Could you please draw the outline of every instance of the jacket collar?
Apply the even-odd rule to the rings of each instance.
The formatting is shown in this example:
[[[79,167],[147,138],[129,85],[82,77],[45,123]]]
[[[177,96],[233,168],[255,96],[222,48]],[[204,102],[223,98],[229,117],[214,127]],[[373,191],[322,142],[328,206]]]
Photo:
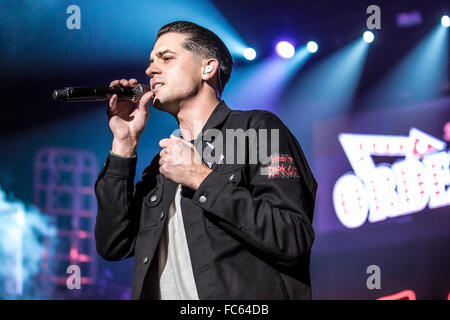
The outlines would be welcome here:
[[[196,139],[191,141],[198,150],[201,155],[203,150],[206,146],[206,142],[213,142],[210,140],[205,140],[204,134],[206,130],[216,128],[222,124],[227,118],[231,111],[231,109],[227,106],[222,99],[217,105],[213,111],[202,129],[201,133]],[[171,187],[171,191],[174,191],[176,184],[169,179],[163,176],[163,181],[169,185],[166,185]]]
[[[226,120],[231,110],[225,103],[222,99],[217,105],[213,111],[202,129],[201,133],[194,141],[194,145],[197,140],[201,140],[206,141],[204,135],[205,132],[209,129],[217,128],[219,126]]]
[[[208,119],[202,130],[202,133],[209,129],[216,128],[225,121],[231,111],[229,107],[227,106],[223,100],[221,100],[215,108]]]

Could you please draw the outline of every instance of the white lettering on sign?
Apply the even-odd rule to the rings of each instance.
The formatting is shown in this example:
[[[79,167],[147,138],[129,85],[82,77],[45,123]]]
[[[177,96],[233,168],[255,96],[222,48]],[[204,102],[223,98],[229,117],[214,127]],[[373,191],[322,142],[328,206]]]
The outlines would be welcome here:
[[[409,136],[396,136],[353,134],[344,133],[339,135],[339,140],[354,171],[342,176],[336,181],[333,192],[333,201],[336,214],[341,223],[348,228],[357,228],[363,225],[367,220],[372,223],[404,215],[411,214],[424,210],[427,205],[431,209],[450,205],[450,172],[450,153],[446,152],[446,143],[427,134],[415,128],[411,128]],[[385,163],[376,165],[372,156],[397,157],[403,157],[392,164]]]

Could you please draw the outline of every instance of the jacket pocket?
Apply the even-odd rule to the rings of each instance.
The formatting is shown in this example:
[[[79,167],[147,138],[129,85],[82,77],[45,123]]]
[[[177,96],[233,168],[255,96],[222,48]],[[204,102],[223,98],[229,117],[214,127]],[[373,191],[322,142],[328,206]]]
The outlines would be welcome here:
[[[143,199],[143,203],[142,207],[140,223],[140,230],[157,225],[160,219],[158,207],[161,202],[163,194],[163,184],[159,183],[156,187],[149,192]]]
[[[215,173],[219,174],[227,180],[231,184],[238,186],[244,186],[243,177],[243,167],[241,166],[232,165],[228,166],[224,165],[224,167],[220,167],[220,169],[217,169]],[[218,225],[218,218],[211,214],[205,214],[206,228],[218,228],[223,230],[223,228]]]
[[[288,295],[286,287],[282,278],[278,271],[274,270],[272,267],[268,266],[266,267],[269,268],[272,275],[276,284],[279,289],[281,294],[286,300],[290,299]]]
[[[227,166],[229,165],[224,165],[224,167],[219,167],[216,171],[217,173],[221,175],[231,183],[235,185],[240,185],[243,181],[243,175],[244,167],[241,165],[233,165]]]

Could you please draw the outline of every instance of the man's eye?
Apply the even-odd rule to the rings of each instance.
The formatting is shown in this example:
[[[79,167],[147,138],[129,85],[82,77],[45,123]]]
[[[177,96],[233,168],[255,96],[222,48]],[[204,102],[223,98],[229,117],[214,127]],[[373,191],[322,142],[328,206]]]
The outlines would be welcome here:
[[[164,57],[163,60],[166,61],[173,59],[173,57]]]

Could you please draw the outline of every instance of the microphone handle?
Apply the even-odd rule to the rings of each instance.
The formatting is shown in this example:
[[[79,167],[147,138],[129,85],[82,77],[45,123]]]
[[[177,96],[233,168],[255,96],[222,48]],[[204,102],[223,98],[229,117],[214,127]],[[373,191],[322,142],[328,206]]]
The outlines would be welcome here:
[[[105,101],[110,99],[112,95],[117,94],[119,100],[126,100],[130,101],[133,100],[138,101],[142,96],[144,94],[150,90],[149,86],[140,84],[130,87],[122,87],[118,86],[112,87],[67,87],[61,90],[54,90],[52,95],[54,100],[71,102],[82,101]]]

